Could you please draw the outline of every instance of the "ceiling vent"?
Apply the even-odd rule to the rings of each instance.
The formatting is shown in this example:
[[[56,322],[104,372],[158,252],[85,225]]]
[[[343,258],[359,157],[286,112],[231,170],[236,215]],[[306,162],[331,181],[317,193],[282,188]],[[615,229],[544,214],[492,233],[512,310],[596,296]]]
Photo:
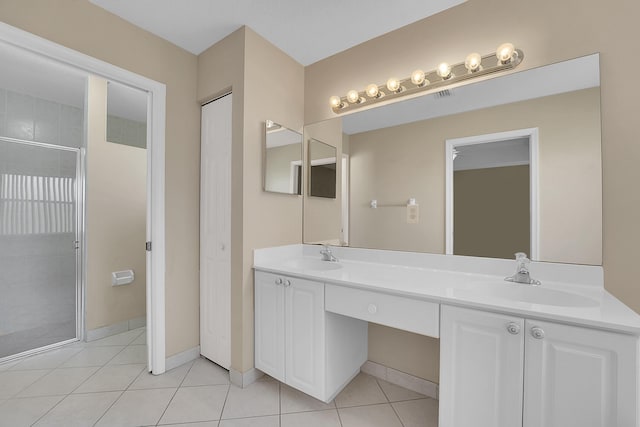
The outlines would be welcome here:
[[[448,89],[444,89],[435,93],[435,96],[437,99],[449,97],[453,95],[452,91]]]

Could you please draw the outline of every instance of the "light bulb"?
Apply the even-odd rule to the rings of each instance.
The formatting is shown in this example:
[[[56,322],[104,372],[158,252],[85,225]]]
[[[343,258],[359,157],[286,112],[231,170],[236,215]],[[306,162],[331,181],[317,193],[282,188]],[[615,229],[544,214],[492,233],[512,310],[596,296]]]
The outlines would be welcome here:
[[[498,47],[496,51],[496,55],[499,61],[504,64],[510,62],[514,54],[515,50],[514,45],[510,43],[504,43]]]
[[[377,85],[375,84],[371,84],[366,87],[366,93],[368,97],[374,98],[378,97],[379,93],[379,89]]]
[[[425,74],[423,70],[417,69],[411,74],[411,80],[414,85],[418,86],[422,86],[425,81]]]
[[[388,80],[386,84],[387,88],[392,92],[397,92],[400,88],[400,82],[397,78],[393,77],[389,79]]]
[[[329,100],[330,106],[333,108],[339,108],[342,106],[342,102],[340,97],[338,96],[331,96]]]
[[[479,71],[481,69],[481,65],[482,59],[481,55],[477,53],[470,53],[466,58],[465,63],[465,67],[466,67],[468,71],[473,72]]]
[[[360,97],[358,91],[354,90],[350,90],[347,94],[346,97],[348,102],[352,104],[358,103],[360,99]]]
[[[452,76],[451,67],[448,63],[444,62],[440,64],[439,63],[437,70],[437,72],[438,76],[439,76],[445,80],[449,79]]]

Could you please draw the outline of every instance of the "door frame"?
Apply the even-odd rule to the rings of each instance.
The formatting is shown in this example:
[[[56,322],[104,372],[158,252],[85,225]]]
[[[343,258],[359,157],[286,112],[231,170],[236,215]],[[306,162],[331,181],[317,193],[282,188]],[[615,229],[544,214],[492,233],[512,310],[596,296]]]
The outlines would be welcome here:
[[[147,140],[147,210],[146,232],[147,240],[153,243],[152,251],[147,252],[146,263],[147,268],[146,301],[148,359],[148,370],[155,374],[162,374],[165,370],[165,209],[165,137],[166,85],[58,44],[25,31],[0,22],[0,41],[51,59],[55,61],[100,77],[146,91],[148,95],[147,121],[148,125]],[[86,253],[83,249],[83,291],[86,283]],[[82,245],[86,248],[86,243],[83,239]]]
[[[453,162],[456,147],[481,144],[523,138],[529,138],[529,178],[530,200],[530,259],[537,262],[540,258],[539,253],[540,244],[539,239],[540,220],[539,209],[539,156],[538,152],[539,138],[539,128],[527,128],[517,130],[459,138],[447,139],[445,145],[445,191],[446,197],[445,236],[446,240],[445,255],[453,254],[454,232],[453,180],[454,168]]]

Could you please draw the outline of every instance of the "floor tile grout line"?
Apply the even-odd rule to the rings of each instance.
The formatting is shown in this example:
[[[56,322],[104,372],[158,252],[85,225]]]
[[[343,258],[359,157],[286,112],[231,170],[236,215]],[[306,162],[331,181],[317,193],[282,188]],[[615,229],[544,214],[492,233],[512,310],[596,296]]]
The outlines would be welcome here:
[[[63,401],[68,397],[68,395],[64,395],[59,401],[48,410],[36,420],[32,423],[29,425],[34,426],[44,417],[56,407]],[[42,396],[37,396],[40,397]]]
[[[379,380],[378,378],[374,377],[375,381],[379,388],[381,390],[387,401],[387,403],[391,403],[391,402],[388,395],[387,394],[384,390],[384,388],[380,385]]]
[[[171,398],[158,419],[155,424],[156,426],[160,425],[160,422],[165,414],[167,410],[174,398],[176,394],[177,394],[186,378],[193,367],[195,363],[195,361],[189,368],[183,379],[180,382],[180,383],[173,394]],[[164,373],[160,375],[163,375],[167,372]]]
[[[167,410],[173,401],[174,397],[176,397],[176,394],[178,394],[178,390],[180,390],[180,387],[177,387],[166,406],[165,405],[164,409],[158,418],[158,421],[155,422],[154,426],[160,425],[160,421],[162,421],[162,417],[167,413]],[[157,389],[155,390],[159,390],[161,389]],[[148,390],[143,390],[146,391]]]
[[[404,424],[398,412],[394,406],[390,403],[389,404],[389,405],[392,409],[401,425],[402,426],[404,427]]]
[[[126,390],[125,391],[121,391],[120,395],[115,399],[114,400],[111,405],[107,408],[106,409],[103,413],[93,425],[94,426],[98,424],[101,420],[122,397],[124,394]]]
[[[162,413],[154,425],[158,426],[160,422],[164,416],[168,408],[171,404],[177,393],[180,388],[181,387],[177,387],[174,392],[169,401],[165,407]]]
[[[29,387],[39,380],[50,374],[53,370],[52,368],[49,372],[35,379],[31,382],[21,388],[13,394],[9,396],[7,396],[6,400],[14,399],[19,398],[17,395],[28,388]],[[16,372],[21,372],[19,371],[13,371]]]
[[[340,425],[340,427],[344,427],[341,419],[340,412],[337,407],[337,404],[335,409],[337,413]]]
[[[231,387],[231,383],[229,383],[227,387],[227,392],[220,412],[218,425],[222,422],[223,418],[224,408],[225,410],[226,405],[230,392]]]
[[[184,382],[193,368],[194,366],[200,358],[200,357],[192,361],[191,365],[182,379],[178,385],[178,388],[180,388],[183,386]],[[166,372],[162,374],[162,375],[166,374]]]

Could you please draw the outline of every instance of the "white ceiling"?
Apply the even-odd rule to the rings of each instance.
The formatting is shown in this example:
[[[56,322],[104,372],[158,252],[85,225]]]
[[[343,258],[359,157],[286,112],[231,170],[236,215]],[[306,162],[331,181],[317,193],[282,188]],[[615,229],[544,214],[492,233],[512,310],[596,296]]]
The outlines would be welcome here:
[[[197,55],[245,24],[303,65],[308,65],[359,44],[462,3],[467,0],[366,0],[205,0],[89,0],[93,3],[128,21]]]

